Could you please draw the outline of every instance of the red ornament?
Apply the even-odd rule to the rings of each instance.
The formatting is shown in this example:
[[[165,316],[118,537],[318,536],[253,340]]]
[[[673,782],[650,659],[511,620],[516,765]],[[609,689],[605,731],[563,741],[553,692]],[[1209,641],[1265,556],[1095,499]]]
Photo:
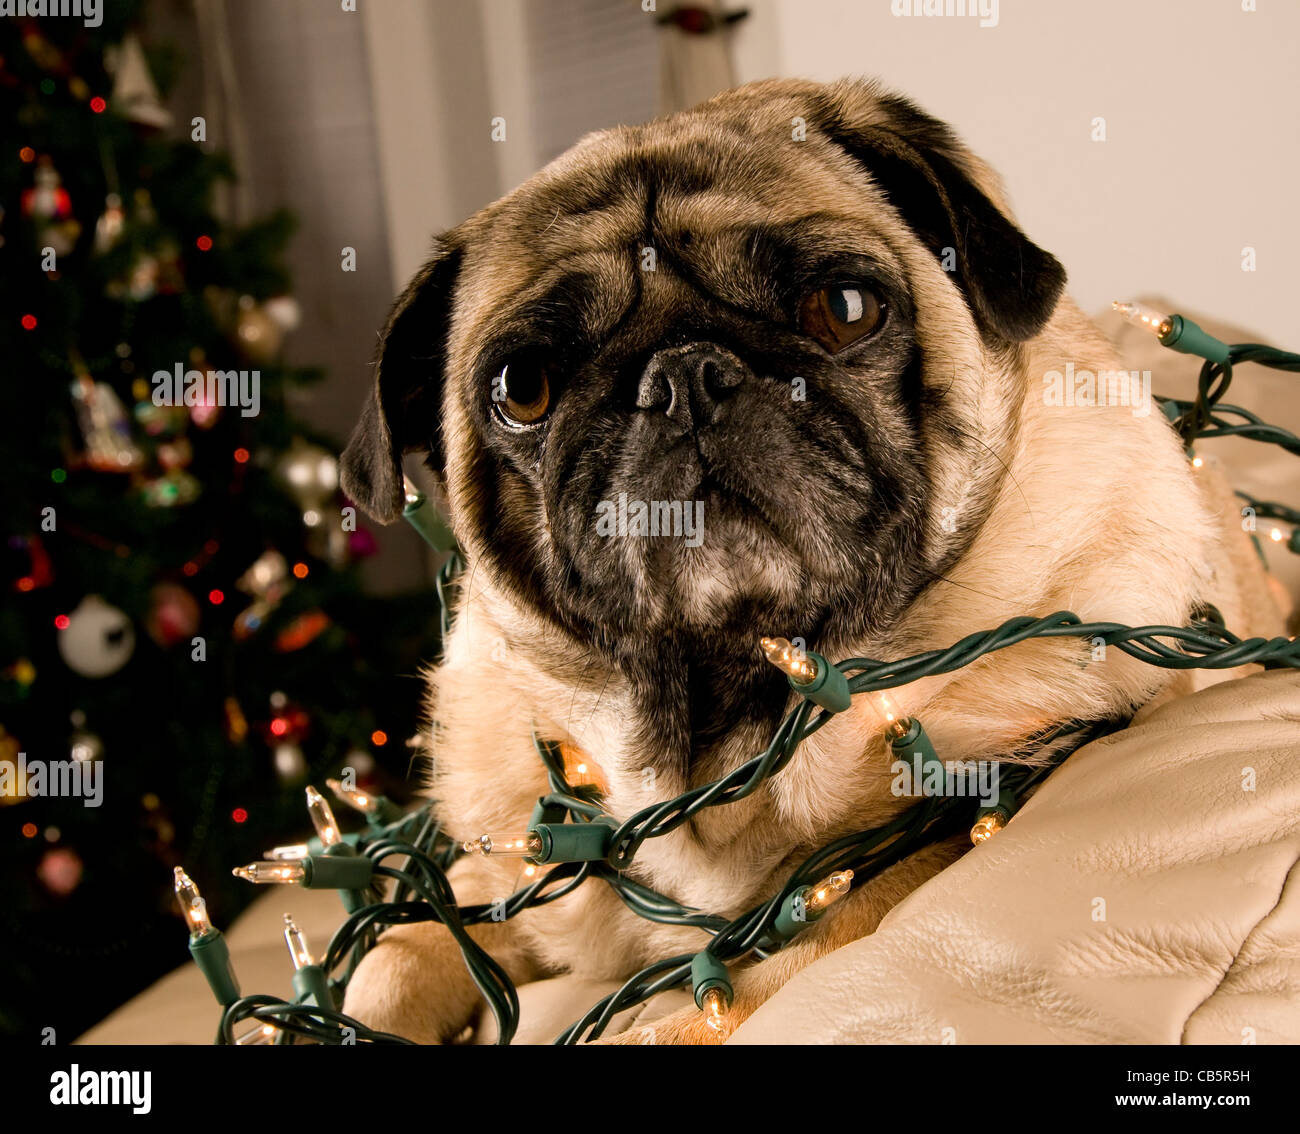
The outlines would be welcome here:
[[[22,212],[27,217],[47,221],[62,221],[72,217],[71,197],[59,182],[58,175],[47,157],[42,157],[39,169],[38,185],[23,190],[20,199]]]
[[[190,638],[196,633],[200,619],[200,610],[197,602],[188,590],[176,583],[164,582],[156,585],[151,592],[150,607],[144,621],[146,632],[157,645],[165,649]]]
[[[8,547],[19,558],[19,562],[26,568],[13,584],[15,590],[25,593],[48,586],[54,579],[51,561],[38,535],[30,536],[12,536],[8,541]],[[26,563],[21,561],[25,555]]]

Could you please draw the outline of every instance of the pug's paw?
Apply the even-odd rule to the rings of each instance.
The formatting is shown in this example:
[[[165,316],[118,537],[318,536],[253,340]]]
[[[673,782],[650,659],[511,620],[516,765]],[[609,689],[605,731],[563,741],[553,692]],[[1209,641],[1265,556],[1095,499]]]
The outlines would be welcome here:
[[[635,1026],[621,1033],[591,1041],[596,1045],[721,1045],[742,1021],[734,1012],[729,1012],[724,1030],[720,1032],[709,1027],[702,1012],[693,1005],[664,1016],[644,1025]]]
[[[443,1044],[455,1040],[472,1020],[478,1005],[477,991],[462,962],[460,951],[449,931],[439,923],[431,922],[391,927],[381,935],[377,944],[365,955],[348,984],[343,1011],[371,1029],[392,1033],[422,1044]]]

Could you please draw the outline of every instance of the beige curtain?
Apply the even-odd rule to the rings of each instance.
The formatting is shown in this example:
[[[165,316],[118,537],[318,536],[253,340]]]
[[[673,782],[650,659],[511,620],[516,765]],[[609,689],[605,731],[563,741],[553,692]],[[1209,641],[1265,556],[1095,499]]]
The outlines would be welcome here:
[[[728,19],[721,4],[711,2],[672,8],[660,13],[660,112],[669,113],[688,108],[736,84],[731,48],[732,21]]]

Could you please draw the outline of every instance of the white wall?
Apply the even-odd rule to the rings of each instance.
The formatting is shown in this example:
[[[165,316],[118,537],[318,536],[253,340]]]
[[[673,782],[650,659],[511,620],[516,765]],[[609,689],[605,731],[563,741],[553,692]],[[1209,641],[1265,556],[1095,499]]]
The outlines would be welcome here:
[[[1294,265],[1300,262],[1300,0],[1257,0],[1258,12],[1242,12],[1242,0],[1000,0],[997,26],[982,29],[972,17],[897,17],[890,12],[896,0],[746,0],[752,15],[737,40],[738,76],[742,82],[775,74],[827,80],[855,74],[877,76],[955,126],[972,147],[1003,173],[1021,223],[1031,238],[1060,258],[1069,272],[1071,292],[1089,311],[1136,292],[1164,293],[1182,305],[1254,328],[1285,347],[1300,344]],[[1241,249],[1256,248],[1257,272],[1241,271]],[[1089,140],[1094,116],[1106,118],[1107,141]]]

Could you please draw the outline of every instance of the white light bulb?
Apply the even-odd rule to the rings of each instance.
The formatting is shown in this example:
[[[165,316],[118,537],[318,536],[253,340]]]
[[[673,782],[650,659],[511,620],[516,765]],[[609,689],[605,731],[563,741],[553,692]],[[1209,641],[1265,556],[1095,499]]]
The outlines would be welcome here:
[[[467,854],[480,854],[484,856],[507,858],[531,858],[541,853],[544,847],[541,838],[536,832],[526,832],[495,835],[483,834],[476,839],[463,842],[462,847]]]
[[[181,867],[177,866],[174,870],[174,890],[192,937],[202,937],[214,930],[207,913],[205,901],[202,897],[197,886]]]
[[[335,817],[327,800],[312,786],[307,786],[306,791],[308,811],[322,845],[327,848],[343,841]]]
[[[850,892],[854,872],[848,869],[835,872],[808,889],[804,896],[804,910],[807,915],[819,915]]]
[[[250,882],[261,884],[295,884],[304,881],[306,873],[305,868],[301,862],[281,862],[259,861],[231,870],[235,876]]]
[[[867,702],[872,707],[886,731],[900,738],[905,737],[911,726],[911,719],[900,710],[887,691],[879,690],[868,695]]]
[[[1131,323],[1148,330],[1161,337],[1169,333],[1172,328],[1172,321],[1170,316],[1137,302],[1114,301],[1112,305],[1114,310]]]
[[[378,808],[378,804],[374,797],[355,789],[345,787],[341,781],[332,778],[326,780],[327,785],[337,798],[358,810],[368,815],[373,814]]]
[[[291,914],[285,913],[284,918],[284,936],[296,971],[314,963],[313,959],[304,935],[294,921]]]
[[[785,638],[762,637],[759,641],[767,660],[797,683],[807,685],[814,681],[818,675],[817,662]]]
[[[727,1022],[727,1003],[725,993],[721,987],[712,987],[704,991],[701,997],[701,1008],[704,1014],[707,1026],[716,1033],[721,1033],[726,1030]]]

